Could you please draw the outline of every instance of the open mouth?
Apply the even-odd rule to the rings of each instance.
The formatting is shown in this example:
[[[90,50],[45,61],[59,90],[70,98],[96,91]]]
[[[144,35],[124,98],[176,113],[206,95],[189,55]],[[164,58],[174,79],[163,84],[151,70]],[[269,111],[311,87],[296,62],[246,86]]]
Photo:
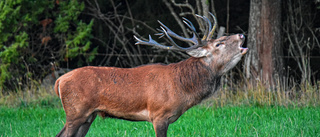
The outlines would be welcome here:
[[[242,55],[246,54],[248,50],[248,48],[246,48],[240,47],[240,51]]]
[[[246,48],[242,47],[243,43],[244,45],[245,39],[244,35],[240,34],[239,36],[242,41],[240,45],[240,51],[242,55],[246,54],[248,50],[248,48]]]

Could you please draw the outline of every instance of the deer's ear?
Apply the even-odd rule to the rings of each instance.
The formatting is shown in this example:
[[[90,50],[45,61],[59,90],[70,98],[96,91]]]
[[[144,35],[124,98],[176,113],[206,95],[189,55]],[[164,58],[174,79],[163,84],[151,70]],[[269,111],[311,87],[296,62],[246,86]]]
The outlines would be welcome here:
[[[207,56],[210,52],[208,50],[201,47],[198,47],[200,48],[190,50],[185,52],[187,52],[187,54],[188,54],[193,57],[194,57],[198,58]]]

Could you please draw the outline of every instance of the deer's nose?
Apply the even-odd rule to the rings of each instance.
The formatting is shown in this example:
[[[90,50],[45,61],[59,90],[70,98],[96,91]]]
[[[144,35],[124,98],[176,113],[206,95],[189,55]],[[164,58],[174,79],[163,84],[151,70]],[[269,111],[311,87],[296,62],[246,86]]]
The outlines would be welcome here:
[[[246,38],[245,37],[243,34],[239,34],[239,38],[242,39]]]

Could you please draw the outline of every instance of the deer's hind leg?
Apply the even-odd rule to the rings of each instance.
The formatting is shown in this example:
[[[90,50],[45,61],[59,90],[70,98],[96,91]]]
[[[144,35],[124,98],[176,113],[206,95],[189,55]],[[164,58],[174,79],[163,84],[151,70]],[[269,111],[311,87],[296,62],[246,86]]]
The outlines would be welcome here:
[[[77,116],[76,118],[72,117],[71,118],[67,116],[66,124],[65,125],[61,131],[55,136],[58,137],[84,137],[87,133],[92,123],[95,119],[97,115],[96,113],[93,113],[88,116]]]
[[[64,127],[57,136],[64,137],[78,137],[85,136],[87,133],[92,123],[95,119],[97,115],[97,112],[94,111],[94,109],[89,109],[93,107],[90,107],[79,104],[77,106],[73,104],[69,105],[65,103],[64,104],[64,109],[66,113],[66,123]]]
[[[77,137],[84,137],[87,133],[92,123],[95,119],[97,115],[97,113],[94,113],[90,115],[87,119],[79,128],[76,134],[74,135]]]
[[[66,136],[66,124],[65,124],[61,131],[55,136],[57,137],[62,137]]]

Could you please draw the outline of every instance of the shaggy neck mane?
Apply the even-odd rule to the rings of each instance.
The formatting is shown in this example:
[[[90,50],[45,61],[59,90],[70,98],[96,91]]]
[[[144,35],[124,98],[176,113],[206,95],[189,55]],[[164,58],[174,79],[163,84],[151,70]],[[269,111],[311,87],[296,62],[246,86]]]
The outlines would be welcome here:
[[[221,75],[218,73],[214,71],[208,66],[202,63],[199,58],[194,58],[192,57],[188,59],[172,65],[172,67],[174,67],[175,74],[176,74],[174,79],[177,84],[177,86],[181,88],[184,92],[189,93],[196,94],[196,98],[201,100],[206,98],[213,94],[218,88],[220,84]]]

